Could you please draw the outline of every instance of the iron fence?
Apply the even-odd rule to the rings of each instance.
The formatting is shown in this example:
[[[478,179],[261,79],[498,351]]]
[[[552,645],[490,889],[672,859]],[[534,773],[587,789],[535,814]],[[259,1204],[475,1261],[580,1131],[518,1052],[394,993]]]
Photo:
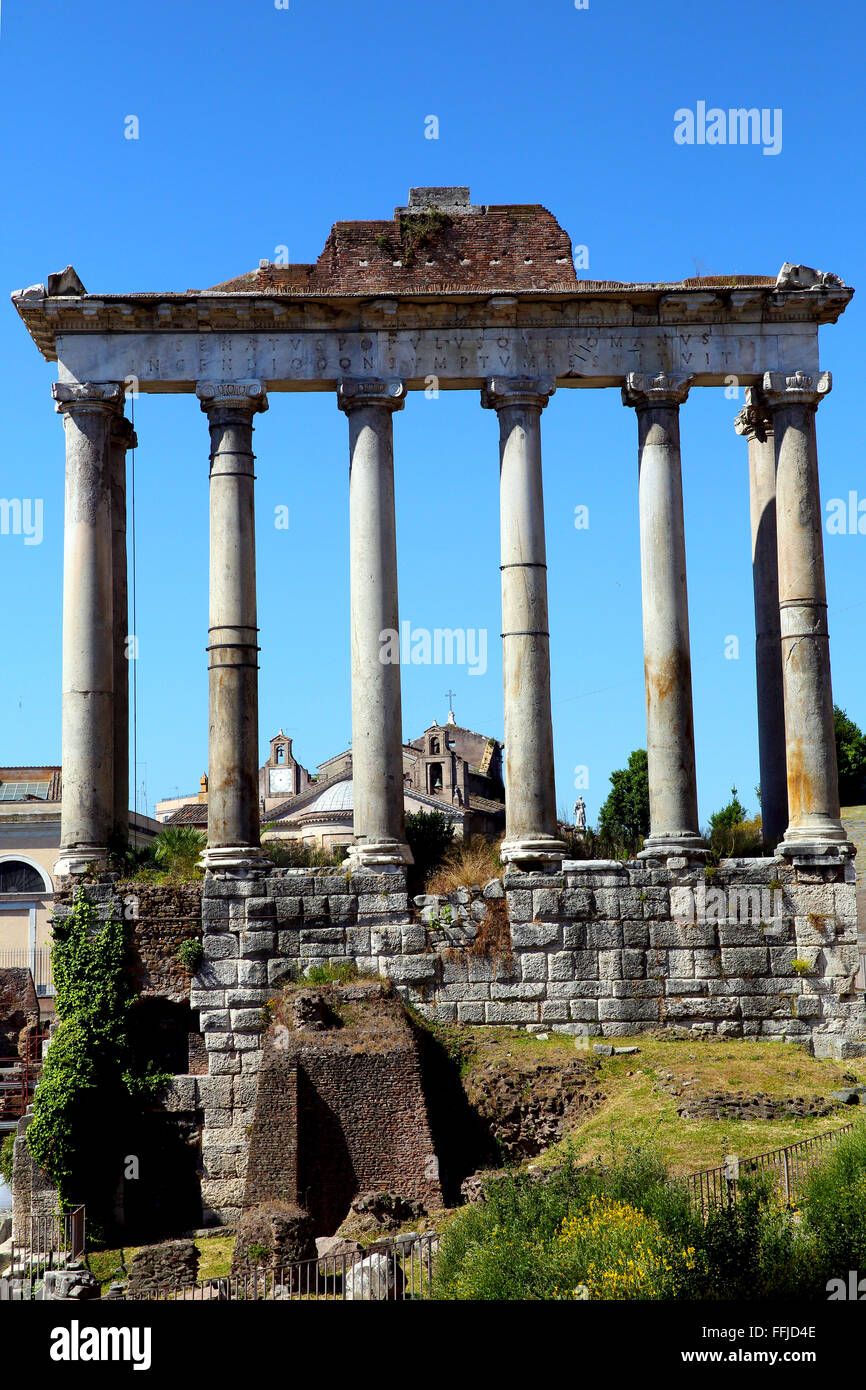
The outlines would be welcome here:
[[[358,1254],[350,1255],[324,1256],[276,1269],[257,1268],[245,1273],[198,1282],[184,1288],[166,1287],[124,1295],[128,1301],[365,1301],[382,1300],[405,1301],[423,1298],[430,1287],[439,1239],[437,1232],[379,1243]]]
[[[836,1130],[743,1160],[732,1155],[723,1165],[687,1175],[685,1180],[692,1199],[705,1215],[714,1207],[736,1199],[740,1177],[747,1173],[768,1174],[774,1178],[785,1203],[795,1203],[801,1194],[806,1176],[840,1137],[854,1130],[854,1122]]]
[[[28,1287],[28,1296],[33,1297],[33,1288],[42,1278],[46,1270],[62,1269],[71,1261],[84,1257],[86,1242],[86,1215],[84,1206],[78,1206],[68,1213],[31,1216],[27,1219],[23,1239],[11,1243],[11,1257],[8,1274],[22,1276]]]

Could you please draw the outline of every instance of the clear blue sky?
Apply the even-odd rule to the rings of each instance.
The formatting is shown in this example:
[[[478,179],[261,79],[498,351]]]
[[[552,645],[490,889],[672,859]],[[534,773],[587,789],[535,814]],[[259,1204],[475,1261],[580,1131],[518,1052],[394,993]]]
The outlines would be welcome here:
[[[285,243],[294,261],[314,261],[335,219],[388,217],[413,185],[465,183],[480,203],[543,202],[590,255],[589,276],[627,280],[679,279],[697,272],[775,274],[784,260],[802,261],[863,284],[863,9],[846,3],[732,1],[721,8],[594,0],[581,12],[568,0],[420,4],[306,0],[224,0],[120,6],[100,0],[3,0],[0,45],[3,217],[0,284],[10,293],[72,263],[91,292],[205,288],[251,268]],[[594,820],[612,770],[645,741],[637,520],[636,420],[614,391],[557,392],[543,418],[558,803],[572,805],[574,766],[589,767],[588,811]],[[296,753],[310,768],[348,743],[347,422],[327,395],[275,395],[257,426],[261,748],[280,725],[294,735]],[[451,685],[460,723],[502,736],[496,422],[472,394],[445,393],[435,402],[414,394],[395,421],[401,614],[416,626],[487,628],[491,648],[486,676],[442,667],[404,667],[404,735],[411,737],[445,713]],[[147,800],[196,789],[207,751],[207,425],[193,397],[143,397],[136,402],[136,480],[139,788],[146,779]],[[704,821],[735,785],[753,810],[758,779],[746,447],[732,429],[737,404],[704,388],[681,411],[699,794]],[[44,498],[44,543],[0,535],[1,763],[59,762],[63,432],[49,396],[54,369],[42,361],[9,303],[0,316],[1,496]],[[824,499],[866,493],[862,376],[863,304],[858,295],[839,324],[822,329],[822,361],[835,386],[817,416]],[[835,696],[865,726],[866,535],[826,536]],[[697,104],[783,109],[783,149],[675,145],[674,110]],[[289,505],[290,530],[273,528],[274,506]],[[589,505],[590,530],[574,530],[574,507]],[[725,660],[727,636],[740,637],[740,660]],[[140,139],[124,139],[126,116],[139,117]],[[439,117],[439,140],[425,139],[425,116]]]

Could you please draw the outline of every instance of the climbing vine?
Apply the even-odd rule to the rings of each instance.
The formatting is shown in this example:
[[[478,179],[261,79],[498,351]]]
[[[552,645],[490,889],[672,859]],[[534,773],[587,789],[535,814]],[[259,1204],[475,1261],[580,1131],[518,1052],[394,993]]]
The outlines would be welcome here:
[[[103,1202],[116,1185],[117,1158],[108,1135],[121,1135],[125,1119],[131,1119],[169,1078],[149,1063],[142,1065],[129,1044],[129,1012],[138,998],[126,971],[126,924],[111,913],[103,920],[83,889],[79,889],[68,917],[54,919],[52,953],[58,1024],[46,1054],[42,1075],[34,1097],[33,1118],[27,1132],[28,1147],[35,1162],[47,1172],[57,1187],[62,1210],[93,1195]]]

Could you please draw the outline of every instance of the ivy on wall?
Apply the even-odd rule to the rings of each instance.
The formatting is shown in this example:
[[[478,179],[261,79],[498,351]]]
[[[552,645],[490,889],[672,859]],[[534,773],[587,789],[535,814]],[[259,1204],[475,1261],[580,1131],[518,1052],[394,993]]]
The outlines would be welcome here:
[[[135,1056],[129,1039],[129,1016],[137,997],[126,970],[128,925],[112,914],[101,920],[96,906],[79,888],[68,916],[53,921],[52,961],[56,992],[56,1009],[59,1022],[46,1053],[42,1075],[34,1097],[33,1118],[26,1134],[32,1159],[47,1172],[58,1189],[62,1211],[81,1201],[92,1205],[96,1211],[107,1210],[122,1174],[123,1135],[146,1104],[169,1078]]]

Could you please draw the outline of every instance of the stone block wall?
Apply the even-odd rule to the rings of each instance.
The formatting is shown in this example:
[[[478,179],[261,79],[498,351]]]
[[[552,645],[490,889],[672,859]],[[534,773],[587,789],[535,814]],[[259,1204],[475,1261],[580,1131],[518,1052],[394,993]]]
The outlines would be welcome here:
[[[727,862],[714,871],[640,862],[568,861],[560,873],[512,873],[477,890],[461,890],[448,901],[423,898],[410,906],[403,874],[345,874],[333,871],[275,870],[241,880],[208,874],[202,901],[204,963],[194,980],[190,1002],[199,1010],[209,1058],[210,1084],[220,1088],[218,1107],[205,1106],[203,1201],[207,1219],[235,1219],[240,1204],[265,1016],[263,1007],[283,982],[316,963],[353,961],[361,971],[386,975],[423,1014],[451,1023],[515,1025],[591,1037],[617,1037],[664,1026],[698,1033],[797,1041],[837,1056],[863,1048],[866,1037],[866,1003],[854,990],[857,956],[854,884],[851,866],[797,868],[778,858]]]
[[[196,934],[199,891],[203,963],[190,983],[189,1003],[200,1015],[208,1075],[178,1077],[168,1107],[203,1114],[202,1198],[205,1221],[235,1221],[242,1207],[268,1004],[286,980],[316,964],[352,961],[360,971],[390,978],[404,997],[429,1017],[451,1023],[508,1025],[569,1033],[579,1038],[624,1036],[659,1027],[701,1034],[799,1041],[821,1055],[846,1056],[866,1050],[866,999],[853,988],[858,963],[854,865],[797,866],[779,859],[730,860],[709,872],[677,862],[566,861],[559,873],[516,873],[444,899],[424,897],[409,903],[404,874],[345,873],[335,870],[273,869],[243,877],[209,874],[201,888],[191,888],[180,912],[174,896],[150,918],[162,890],[150,887],[136,924],[151,993],[161,984],[176,999],[186,987],[167,958],[183,937]],[[106,883],[93,889],[105,912],[119,888]]]
[[[162,1290],[168,1288],[177,1289],[192,1288],[197,1280],[199,1257],[198,1250],[193,1240],[178,1240],[142,1247],[133,1258],[128,1283],[128,1295],[143,1298],[153,1298]]]

